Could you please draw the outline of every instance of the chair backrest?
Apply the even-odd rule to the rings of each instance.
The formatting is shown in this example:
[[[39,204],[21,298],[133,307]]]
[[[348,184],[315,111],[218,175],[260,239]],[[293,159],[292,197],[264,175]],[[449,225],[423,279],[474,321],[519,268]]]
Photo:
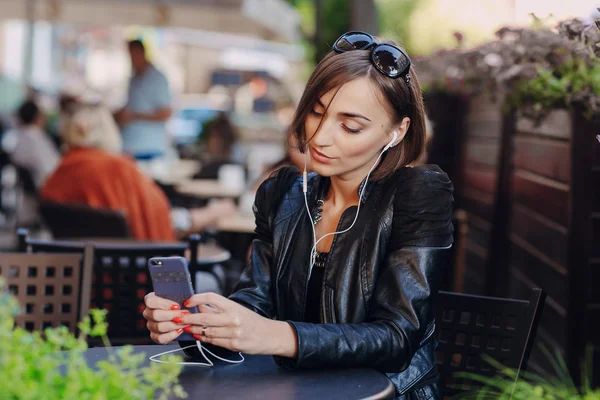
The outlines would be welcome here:
[[[189,247],[192,261],[197,258],[198,236],[193,234],[188,242],[163,243],[124,241],[90,240],[86,242],[68,241],[52,241],[28,238],[26,230],[20,229],[19,234],[19,244],[20,250],[34,253],[51,252],[81,253],[87,243],[93,250],[93,272],[91,282],[91,294],[90,307],[108,309],[108,335],[112,344],[135,344],[150,343],[145,320],[142,316],[144,296],[153,290],[147,266],[148,259],[152,257],[185,256]],[[191,262],[189,267],[191,276],[197,271],[196,263]]]
[[[114,210],[94,208],[85,205],[71,204],[66,204],[49,201],[42,201],[39,205],[40,213],[52,233],[53,237],[57,239],[86,237],[93,238],[126,238],[130,236],[128,224],[124,214]]]
[[[89,288],[91,281],[91,259],[80,254],[43,254],[1,253],[0,258],[0,274],[6,282],[9,292],[16,297],[19,302],[22,311],[15,319],[17,325],[29,330],[41,330],[51,326],[64,325],[74,332],[78,322],[88,312],[89,298]]]
[[[452,396],[462,391],[458,387],[464,384],[472,385],[472,382],[454,377],[455,373],[460,371],[493,377],[497,371],[481,357],[484,353],[507,367],[525,370],[534,340],[545,297],[545,293],[540,289],[532,289],[530,300],[521,300],[470,295],[440,291],[436,303],[436,335],[438,342],[436,358],[440,374],[443,396]]]

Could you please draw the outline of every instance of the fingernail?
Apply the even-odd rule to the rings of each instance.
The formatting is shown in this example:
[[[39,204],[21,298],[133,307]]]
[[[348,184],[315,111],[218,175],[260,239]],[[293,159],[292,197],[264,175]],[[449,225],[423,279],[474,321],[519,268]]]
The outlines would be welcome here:
[[[171,320],[175,323],[178,323],[179,324],[183,323],[183,320],[181,316],[179,316],[174,318]]]
[[[180,334],[182,333],[184,329],[182,328],[178,329],[177,328],[177,333]]]
[[[171,306],[171,310],[180,310],[180,308],[179,304],[175,304]]]
[[[199,340],[201,339],[201,336],[198,334],[193,334],[193,337]]]
[[[181,314],[183,315],[187,315],[192,313],[191,312],[186,310],[183,310]]]
[[[183,303],[185,307],[188,307],[189,305],[189,299],[187,300]]]
[[[183,328],[184,331],[188,333],[191,333],[192,332],[192,328],[189,326],[187,326]]]

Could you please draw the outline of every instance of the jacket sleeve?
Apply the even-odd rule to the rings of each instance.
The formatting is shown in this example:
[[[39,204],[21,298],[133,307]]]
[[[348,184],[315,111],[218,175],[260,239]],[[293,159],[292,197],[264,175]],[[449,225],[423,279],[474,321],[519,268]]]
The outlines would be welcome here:
[[[406,177],[401,176],[394,200],[394,215],[387,259],[376,278],[373,295],[368,306],[368,315],[365,322],[346,324],[312,324],[300,322],[290,322],[296,332],[298,343],[298,354],[296,360],[276,358],[279,363],[290,368],[298,367],[302,368],[330,366],[369,366],[389,373],[402,371],[408,367],[414,354],[427,340],[433,332],[434,313],[433,306],[452,242],[452,185],[447,175],[436,167],[432,170],[416,168]]]
[[[279,170],[261,184],[257,192],[253,208],[256,226],[255,232],[256,236],[251,245],[251,253],[249,263],[243,271],[234,292],[228,298],[252,310],[262,316],[269,318],[276,317],[272,296],[271,274],[275,268],[273,258],[273,238],[272,223],[282,198],[292,180],[296,179],[299,171],[293,167],[287,167]]]

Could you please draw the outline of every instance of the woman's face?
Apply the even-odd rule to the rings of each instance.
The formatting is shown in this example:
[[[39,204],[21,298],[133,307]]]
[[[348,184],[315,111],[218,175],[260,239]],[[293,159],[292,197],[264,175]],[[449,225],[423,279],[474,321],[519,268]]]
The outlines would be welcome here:
[[[401,124],[394,126],[392,118],[384,107],[377,88],[366,77],[347,82],[336,92],[337,88],[333,89],[322,96],[306,119],[305,124],[306,136],[309,140],[308,147],[312,161],[312,169],[322,176],[335,176],[347,180],[363,180],[379,155],[392,138],[394,129],[398,131],[399,137],[395,144],[403,137],[410,121],[406,117]],[[326,107],[328,112],[324,115]]]

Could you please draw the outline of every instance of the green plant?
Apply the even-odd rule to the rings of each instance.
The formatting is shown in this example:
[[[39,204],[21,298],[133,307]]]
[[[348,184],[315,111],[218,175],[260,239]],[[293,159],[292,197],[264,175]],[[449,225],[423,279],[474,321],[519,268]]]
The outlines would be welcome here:
[[[440,51],[428,57],[415,60],[421,83],[429,90],[445,91],[462,96],[472,96],[484,93],[500,98],[497,94],[506,95],[507,106],[517,107],[524,116],[539,121],[552,109],[561,108],[580,107],[589,119],[600,114],[600,21],[587,25],[577,19],[563,21],[553,30],[543,28],[544,21],[535,17],[535,29],[504,27],[496,32],[497,40],[471,49],[464,50]]]
[[[589,119],[600,111],[600,61],[596,59],[588,60],[571,58],[554,69],[537,68],[537,75],[534,79],[517,81],[514,90],[508,97],[508,102],[517,107],[523,107],[527,115],[537,120],[544,115],[546,110],[560,108],[568,108],[574,105],[580,105]]]
[[[490,377],[464,372],[456,373],[455,377],[465,379],[483,386],[455,397],[459,399],[474,399],[481,400],[485,399],[506,400],[600,400],[600,389],[591,388],[592,349],[588,348],[583,371],[583,385],[580,389],[575,385],[567,369],[566,362],[557,350],[553,356],[547,348],[541,347],[543,351],[553,368],[554,374],[547,376],[535,373],[523,371],[519,374],[513,369],[505,367],[489,357],[483,356],[484,360],[492,365],[499,372],[496,376]]]
[[[86,337],[101,337],[105,345],[110,345],[106,336],[105,310],[90,310],[90,316],[83,319],[78,326],[81,333],[77,337],[69,332],[65,326],[45,329],[43,335],[38,332],[30,332],[15,326],[14,317],[19,308],[15,299],[4,291],[4,286],[0,277],[0,397],[4,400],[17,400],[92,399],[96,400],[111,399],[144,399],[153,398],[157,392],[160,399],[165,399],[172,395],[182,398],[187,396],[178,382],[178,376],[182,367],[174,363],[164,364],[152,363],[147,367],[143,367],[145,354],[132,354],[133,349],[130,345],[122,347],[117,350],[109,349],[109,357],[107,361],[99,362],[95,368],[88,366],[83,354],[87,348]],[[174,356],[169,360],[176,361],[181,359]]]

